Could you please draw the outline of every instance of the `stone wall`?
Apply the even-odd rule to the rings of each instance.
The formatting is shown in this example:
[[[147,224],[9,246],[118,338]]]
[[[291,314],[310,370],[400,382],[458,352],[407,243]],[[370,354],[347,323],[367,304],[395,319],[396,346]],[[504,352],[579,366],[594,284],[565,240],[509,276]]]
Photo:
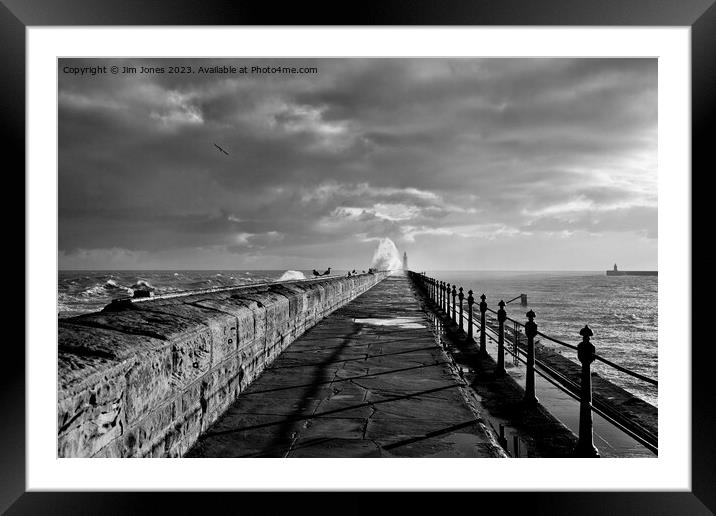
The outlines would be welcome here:
[[[289,282],[111,306],[100,312],[59,320],[58,344],[58,457],[181,457],[196,440],[228,407],[236,398],[290,343],[323,318],[384,279],[385,275],[381,273],[350,277]]]

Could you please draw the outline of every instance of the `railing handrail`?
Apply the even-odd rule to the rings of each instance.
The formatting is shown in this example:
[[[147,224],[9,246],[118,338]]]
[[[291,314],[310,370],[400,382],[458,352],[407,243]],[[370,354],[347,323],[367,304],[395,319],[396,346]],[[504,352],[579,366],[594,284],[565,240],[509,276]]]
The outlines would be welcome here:
[[[658,380],[646,376],[626,368],[607,359],[599,355],[595,355],[595,359],[618,370],[623,373],[653,385],[658,386]],[[536,334],[550,341],[578,352],[578,348],[576,345],[570,344],[543,333],[538,330]],[[506,319],[522,327],[525,327],[523,323],[507,316]],[[498,314],[495,310],[488,308],[487,310],[494,314]]]
[[[524,362],[527,367],[523,404],[539,403],[535,390],[535,373],[579,401],[580,406],[578,443],[573,453],[580,457],[598,457],[599,453],[593,443],[592,412],[596,413],[653,452],[658,453],[658,435],[621,413],[600,397],[593,398],[590,365],[593,361],[598,360],[615,369],[640,380],[657,385],[657,381],[596,355],[594,345],[590,342],[594,332],[586,325],[579,331],[583,341],[576,346],[539,332],[533,320],[536,316],[531,309],[526,315],[530,320],[525,324],[507,316],[504,310],[505,303],[501,300],[499,312],[486,306],[485,295],[481,296],[479,319],[473,311],[472,289],[468,293],[468,314],[463,311],[462,296],[460,296],[460,310],[457,316],[454,297],[456,285],[452,285],[453,302],[451,307],[449,303],[450,291],[434,278],[428,278],[424,273],[416,275],[422,278],[422,285],[429,296],[438,302],[440,308],[445,310],[447,316],[462,333],[464,319],[468,319],[468,334],[472,338],[472,328],[476,323],[480,330],[480,352],[485,353],[486,334],[490,332],[490,340],[497,339],[497,365],[494,372],[496,376],[504,374],[503,359],[505,350],[518,362]],[[535,357],[535,339],[537,335],[557,344],[576,351],[581,367],[579,383]],[[507,331],[503,323],[508,320],[515,324],[512,334],[513,351],[503,345]],[[518,345],[522,331],[517,328],[522,327],[527,340],[526,349]],[[447,302],[444,307],[440,301],[442,290],[447,296]],[[485,317],[488,310],[491,315],[489,322]],[[494,320],[493,314],[497,316],[497,329]]]
[[[632,371],[621,366],[599,355],[595,354],[594,356],[595,360],[598,360],[624,373],[634,377],[642,380],[653,385],[658,386],[658,380],[653,379],[636,372]]]
[[[546,380],[566,394],[578,401],[582,401],[578,392],[578,384],[553,369],[540,360],[536,360],[536,364],[540,367],[535,371]],[[603,418],[636,440],[647,448],[656,453],[658,450],[658,438],[643,428],[641,428],[642,432],[648,434],[648,438],[640,435],[607,413],[603,407],[596,407],[593,402],[592,409]],[[527,361],[519,354],[525,354],[524,350],[517,348],[517,355],[511,350],[505,347],[505,351],[524,364]],[[556,377],[551,379],[550,375]],[[570,387],[564,385],[568,383]]]
[[[641,434],[632,429],[616,415],[608,413],[611,412],[599,399],[595,399],[592,404],[592,410],[606,420],[637,441],[655,454],[658,450],[658,438],[642,426],[638,428]],[[581,401],[578,384],[557,371],[541,360],[536,359],[535,364],[540,367],[535,369],[535,372],[556,387],[576,400]],[[526,355],[526,351],[518,346],[516,354],[505,346],[505,351],[524,364],[527,362],[522,355]],[[486,324],[486,329],[491,335],[490,339],[498,338],[495,329]],[[479,326],[479,319],[473,318],[475,323]],[[617,369],[622,369],[622,367],[612,363]],[[643,376],[636,373],[626,370],[625,372]],[[646,381],[654,381],[649,378],[643,377]],[[468,317],[464,313],[462,317]]]

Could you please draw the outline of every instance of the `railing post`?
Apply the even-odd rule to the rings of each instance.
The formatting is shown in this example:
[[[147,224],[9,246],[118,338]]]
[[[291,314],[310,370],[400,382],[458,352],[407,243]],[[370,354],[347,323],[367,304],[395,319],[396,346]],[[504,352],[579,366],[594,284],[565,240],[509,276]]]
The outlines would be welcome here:
[[[486,331],[485,324],[487,307],[486,298],[484,293],[480,296],[481,302],[479,306],[481,314],[480,340],[480,355],[487,355],[486,344]]]
[[[441,310],[445,311],[445,282],[441,280],[440,285],[440,298],[441,298],[440,302],[440,306]]]
[[[531,310],[526,314],[528,321],[525,325],[525,331],[527,338],[527,349],[526,372],[524,404],[538,404],[538,399],[535,393],[535,361],[534,338],[537,333],[537,325],[534,320],[536,314]]]
[[[468,307],[468,340],[474,341],[473,336],[473,306],[474,302],[473,291],[469,289],[467,301]]]
[[[495,376],[503,376],[506,372],[504,365],[504,325],[506,318],[506,311],[504,310],[505,304],[503,299],[498,303],[499,309],[497,313],[498,325],[498,342],[497,363],[495,371]]]
[[[591,378],[591,364],[595,358],[595,346],[589,341],[593,334],[592,330],[587,325],[579,332],[583,339],[578,346],[578,357],[582,365],[581,377],[580,402],[579,437],[575,452],[575,456],[588,458],[599,457],[599,453],[593,443],[592,395]]]
[[[456,299],[457,291],[456,286],[454,283],[452,286],[452,319],[454,323],[457,323],[456,314]]]
[[[449,282],[448,284],[447,282],[446,289],[446,307],[445,312],[449,319],[450,311],[450,295],[451,291]]]
[[[443,282],[439,280],[438,285],[437,293],[438,297],[438,306],[441,310],[442,309],[443,303],[442,294],[443,296]]]
[[[463,313],[463,301],[464,297],[463,288],[461,287],[460,286],[458,295],[459,301],[459,328],[460,332],[464,332]]]

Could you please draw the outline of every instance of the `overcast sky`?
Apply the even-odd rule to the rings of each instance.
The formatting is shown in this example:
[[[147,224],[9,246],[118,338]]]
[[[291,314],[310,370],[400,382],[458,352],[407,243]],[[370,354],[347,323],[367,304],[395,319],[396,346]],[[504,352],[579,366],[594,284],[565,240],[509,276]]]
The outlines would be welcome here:
[[[258,269],[366,268],[379,238],[388,237],[408,253],[413,270],[604,270],[616,262],[624,269],[655,269],[657,264],[657,61],[653,59],[479,59],[179,60],[64,60],[59,65],[59,268],[158,268]],[[62,72],[64,66],[112,65],[149,66],[230,64],[257,65],[316,66],[317,75],[153,74],[77,76]]]

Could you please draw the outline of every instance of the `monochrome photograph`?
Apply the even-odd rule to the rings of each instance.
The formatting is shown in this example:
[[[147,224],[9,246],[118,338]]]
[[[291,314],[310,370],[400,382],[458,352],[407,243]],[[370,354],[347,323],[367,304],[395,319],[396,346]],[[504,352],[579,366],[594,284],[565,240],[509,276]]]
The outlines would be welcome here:
[[[57,458],[565,458],[658,458],[658,446],[658,58],[386,58],[101,58],[57,59],[58,204],[57,277]]]

